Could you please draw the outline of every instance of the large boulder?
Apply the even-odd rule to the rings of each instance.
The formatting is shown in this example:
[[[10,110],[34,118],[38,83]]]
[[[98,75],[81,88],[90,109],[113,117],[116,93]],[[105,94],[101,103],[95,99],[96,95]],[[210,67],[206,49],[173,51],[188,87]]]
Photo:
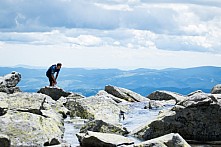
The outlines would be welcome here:
[[[221,140],[221,118],[220,120],[221,112],[221,101],[214,96],[209,94],[197,93],[176,105],[172,109],[163,111],[159,114],[158,118],[149,123],[143,127],[134,130],[132,134],[137,137],[142,139],[147,140],[161,136],[173,132],[179,133],[183,138],[188,140],[207,141],[216,141]]]
[[[63,133],[55,121],[51,118],[49,118],[31,113],[25,112],[13,111],[9,110],[6,114],[0,117],[0,133],[8,135],[10,137],[12,146],[38,146],[51,145],[60,144]]]
[[[27,146],[36,146],[51,145],[60,144],[62,136],[64,131],[63,120],[61,110],[64,106],[57,102],[47,95],[35,93],[22,93],[6,94],[0,92],[0,134],[8,135],[11,141],[11,145]]]
[[[40,89],[37,93],[40,93],[45,94],[49,96],[54,100],[58,100],[59,98],[63,96],[63,97],[67,97],[72,94],[71,92],[67,92],[62,89],[58,87],[49,86],[45,86],[45,87]]]
[[[149,140],[138,144],[135,144],[134,147],[192,147],[177,133],[171,133],[160,137]]]
[[[126,145],[130,145],[134,144],[134,141],[130,140],[130,139],[120,135],[105,133],[101,133],[88,131],[88,132],[84,134],[78,133],[80,134],[76,134],[79,140],[81,146],[84,147],[113,147]]]
[[[21,78],[21,74],[17,72],[13,72],[10,74],[8,74],[2,77],[0,77],[0,92],[10,93],[19,92],[20,92],[20,91],[19,87],[16,87],[16,85],[20,82]]]
[[[217,84],[219,85],[214,86],[211,91],[212,94],[221,94],[221,84]]]
[[[121,88],[114,86],[109,85],[105,86],[105,91],[110,94],[114,96],[130,102],[138,102],[149,101],[149,99],[142,96],[141,95],[127,89]]]
[[[101,120],[94,120],[92,121],[91,121],[87,123],[80,129],[80,133],[86,133],[88,131],[98,132],[105,133],[112,133],[121,135],[125,135],[129,133],[126,129],[127,128],[124,128],[120,125],[115,125],[108,123],[105,122]]]
[[[158,91],[160,90],[156,91],[147,96],[147,98],[149,98],[151,100],[175,100],[176,102],[177,103],[186,99],[187,97],[184,96],[173,92],[167,91]]]
[[[110,98],[103,96],[94,96],[90,97],[81,99],[69,99],[66,105],[66,107],[70,110],[71,114],[70,115],[74,117],[75,116],[77,116],[85,119],[94,120],[102,120],[106,122],[114,124],[118,124],[120,120],[119,121],[119,116],[121,112],[121,107],[115,101]]]

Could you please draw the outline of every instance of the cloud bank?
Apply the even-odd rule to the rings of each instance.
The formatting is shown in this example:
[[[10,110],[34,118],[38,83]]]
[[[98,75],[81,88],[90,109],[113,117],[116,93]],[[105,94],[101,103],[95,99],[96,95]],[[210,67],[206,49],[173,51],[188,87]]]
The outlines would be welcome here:
[[[5,0],[0,2],[0,48],[9,53],[13,52],[12,46],[15,48],[21,47],[26,48],[28,45],[30,49],[25,51],[30,53],[34,50],[40,50],[39,48],[45,48],[46,54],[51,54],[49,48],[69,48],[73,52],[81,50],[82,54],[87,54],[91,50],[102,56],[107,57],[110,63],[114,58],[109,58],[110,54],[115,54],[118,52],[122,57],[126,56],[128,60],[133,60],[133,55],[137,56],[141,62],[146,62],[146,58],[154,57],[153,62],[157,58],[164,58],[165,55],[170,55],[172,56],[187,52],[188,56],[192,53],[196,55],[195,58],[199,60],[202,54],[208,54],[213,58],[214,62],[208,61],[201,64],[197,61],[195,65],[217,65],[216,57],[221,55],[221,2],[218,0],[207,0],[201,1],[195,0],[187,1],[181,0],[177,1],[171,0],[152,0],[148,1],[142,0],[109,0],[105,1],[99,0],[52,0],[36,0],[32,1],[28,0]],[[137,62],[132,66],[139,67],[143,65]],[[96,61],[93,66],[98,66],[100,61]],[[169,61],[166,66],[172,66]],[[109,54],[105,54],[106,51],[109,50]],[[122,62],[117,56],[119,63]],[[159,53],[156,57],[155,51]],[[182,66],[182,62],[178,63]],[[89,61],[81,61],[84,62],[91,62]],[[150,66],[145,64],[143,66]],[[56,60],[54,57],[52,60]]]

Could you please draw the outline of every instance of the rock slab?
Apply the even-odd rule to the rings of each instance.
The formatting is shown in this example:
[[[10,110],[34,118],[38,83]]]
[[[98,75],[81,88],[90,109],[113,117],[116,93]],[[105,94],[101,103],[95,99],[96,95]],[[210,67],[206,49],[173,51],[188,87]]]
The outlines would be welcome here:
[[[84,147],[113,147],[127,145],[131,145],[135,143],[131,140],[123,136],[117,135],[116,134],[102,133],[88,131],[87,133],[83,134],[77,134],[77,136],[79,140],[81,146]]]
[[[119,125],[115,125],[107,123],[101,120],[95,120],[91,121],[87,123],[80,129],[80,133],[87,133],[85,132],[89,131],[104,133],[112,133],[121,135],[125,135],[129,133],[126,129]]]
[[[171,133],[160,137],[149,140],[138,144],[135,144],[134,147],[192,147],[177,133]]]
[[[114,86],[109,85],[105,86],[105,91],[110,94],[114,96],[130,102],[138,102],[149,101],[149,99],[142,96],[141,95],[127,89],[121,88]]]
[[[40,93],[45,94],[51,97],[52,99],[57,101],[59,98],[63,96],[63,97],[67,97],[72,94],[71,92],[67,92],[62,89],[58,87],[47,86],[45,87],[40,89],[37,93]]]

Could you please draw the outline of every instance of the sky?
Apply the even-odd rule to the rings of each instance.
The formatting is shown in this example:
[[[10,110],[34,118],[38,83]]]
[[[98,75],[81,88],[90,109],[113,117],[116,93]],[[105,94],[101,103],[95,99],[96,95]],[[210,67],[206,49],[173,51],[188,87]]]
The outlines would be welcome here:
[[[221,0],[0,0],[0,66],[6,66],[25,65],[45,67],[55,63],[60,62],[66,67],[101,68],[115,68],[124,69],[147,68],[161,69],[162,68],[184,68],[200,66],[221,66]]]

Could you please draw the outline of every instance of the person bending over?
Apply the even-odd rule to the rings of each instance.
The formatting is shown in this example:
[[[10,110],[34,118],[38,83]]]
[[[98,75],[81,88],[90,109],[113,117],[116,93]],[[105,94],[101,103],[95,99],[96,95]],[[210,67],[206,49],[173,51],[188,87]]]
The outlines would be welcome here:
[[[50,66],[46,73],[47,78],[48,77],[50,84],[50,86],[55,86],[57,83],[57,81],[56,81],[60,70],[62,65],[61,63],[57,63],[57,65],[54,65]],[[54,77],[55,72],[56,72],[56,76]]]

